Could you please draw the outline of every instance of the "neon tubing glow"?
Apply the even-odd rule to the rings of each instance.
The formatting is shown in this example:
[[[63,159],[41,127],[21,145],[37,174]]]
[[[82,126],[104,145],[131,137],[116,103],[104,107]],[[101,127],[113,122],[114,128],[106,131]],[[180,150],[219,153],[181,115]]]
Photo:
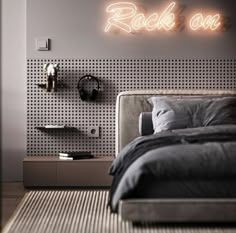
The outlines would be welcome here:
[[[221,21],[220,23],[221,18],[220,14],[211,15],[207,15],[205,18],[202,13],[196,13],[191,19],[189,23],[190,28],[195,31],[198,30],[202,29],[205,30],[209,30],[213,31],[218,30],[221,25]]]
[[[113,28],[117,28],[128,33],[130,33],[134,31],[138,31],[142,29],[149,31],[160,30],[164,30],[168,31],[174,28],[175,24],[175,15],[172,11],[177,3],[171,2],[159,16],[158,13],[154,13],[148,16],[146,16],[142,13],[137,12],[137,8],[136,5],[130,2],[120,2],[114,3],[109,5],[106,9],[106,13],[114,13],[110,18],[108,18],[106,26],[104,30],[106,32],[110,31]]]

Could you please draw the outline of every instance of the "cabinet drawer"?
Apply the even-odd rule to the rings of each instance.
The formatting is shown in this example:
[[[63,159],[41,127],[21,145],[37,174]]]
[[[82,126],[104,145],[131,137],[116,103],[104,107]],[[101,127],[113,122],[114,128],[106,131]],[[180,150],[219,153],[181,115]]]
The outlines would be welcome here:
[[[59,187],[60,186],[66,186],[64,185],[73,186],[110,186],[111,184],[111,176],[108,175],[108,170],[111,164],[111,162],[107,162],[103,161],[98,162],[88,161],[90,162],[84,161],[86,162],[80,161],[66,161],[64,162],[58,162],[57,169],[58,169],[57,178]]]
[[[23,163],[23,177],[24,185],[27,186],[56,186],[57,184],[57,166],[56,162],[44,162],[46,161],[40,162],[32,162],[28,161]]]

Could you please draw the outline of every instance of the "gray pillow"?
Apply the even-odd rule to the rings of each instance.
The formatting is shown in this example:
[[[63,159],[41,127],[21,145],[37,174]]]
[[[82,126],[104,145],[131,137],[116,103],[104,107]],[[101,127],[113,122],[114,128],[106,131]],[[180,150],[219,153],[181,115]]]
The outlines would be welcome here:
[[[225,98],[221,98],[210,100],[203,104],[204,117],[202,122],[202,126],[217,125],[232,124],[236,124],[236,97],[223,97]]]
[[[236,97],[226,97],[192,98],[191,97],[182,99],[182,98],[155,97],[152,97],[147,100],[153,105],[152,117],[154,132],[157,133],[162,131],[175,129],[190,128],[201,127],[211,125],[232,124],[236,124]]]

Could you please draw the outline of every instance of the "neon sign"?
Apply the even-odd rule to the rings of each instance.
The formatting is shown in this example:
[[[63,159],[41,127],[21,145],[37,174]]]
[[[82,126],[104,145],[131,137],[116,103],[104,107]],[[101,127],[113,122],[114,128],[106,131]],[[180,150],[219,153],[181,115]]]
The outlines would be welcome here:
[[[208,15],[205,17],[200,13],[196,14],[191,18],[191,19],[189,23],[191,29],[195,31],[201,29],[208,30],[208,29],[213,31],[219,28],[221,24],[220,20],[221,16],[218,14],[212,15]]]
[[[128,33],[135,32],[142,30],[151,31],[169,31],[175,28],[176,22],[176,17],[174,12],[176,4],[176,2],[173,2],[166,6],[162,13],[153,13],[149,15],[145,15],[143,12],[139,12],[137,7],[134,3],[128,2],[119,2],[110,4],[106,9],[107,14],[112,14],[112,16],[108,18],[106,26],[104,30],[105,32],[109,32],[110,30],[117,29]],[[212,15],[205,15],[204,17],[202,13],[197,13],[191,17],[189,23],[190,29],[194,31],[201,30],[209,30],[214,31],[218,29],[221,25],[221,17],[219,13]]]

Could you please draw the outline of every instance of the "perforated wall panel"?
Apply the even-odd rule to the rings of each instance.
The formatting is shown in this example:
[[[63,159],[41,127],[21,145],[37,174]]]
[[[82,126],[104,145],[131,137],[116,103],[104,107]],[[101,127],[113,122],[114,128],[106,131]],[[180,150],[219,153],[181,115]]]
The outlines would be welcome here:
[[[119,92],[127,90],[146,89],[236,89],[236,60],[176,59],[169,60],[145,59],[35,59],[29,59],[27,62],[27,154],[37,156],[57,155],[61,151],[67,151],[86,150],[90,151],[95,155],[102,156],[115,154],[115,107],[116,97]],[[96,102],[83,102],[79,97],[78,91],[76,87],[79,78],[86,74],[90,74],[99,78],[101,88]],[[59,87],[57,93],[47,92],[36,84],[44,84],[46,81],[46,75],[42,68],[44,63],[60,63],[60,70],[58,76],[59,84],[63,84],[63,87]],[[79,130],[50,130],[44,131],[36,129],[37,126],[43,126],[48,124],[65,124],[69,126],[75,127]],[[90,138],[87,134],[87,126],[100,126],[100,138]],[[97,86],[91,81],[87,88],[92,89]]]

